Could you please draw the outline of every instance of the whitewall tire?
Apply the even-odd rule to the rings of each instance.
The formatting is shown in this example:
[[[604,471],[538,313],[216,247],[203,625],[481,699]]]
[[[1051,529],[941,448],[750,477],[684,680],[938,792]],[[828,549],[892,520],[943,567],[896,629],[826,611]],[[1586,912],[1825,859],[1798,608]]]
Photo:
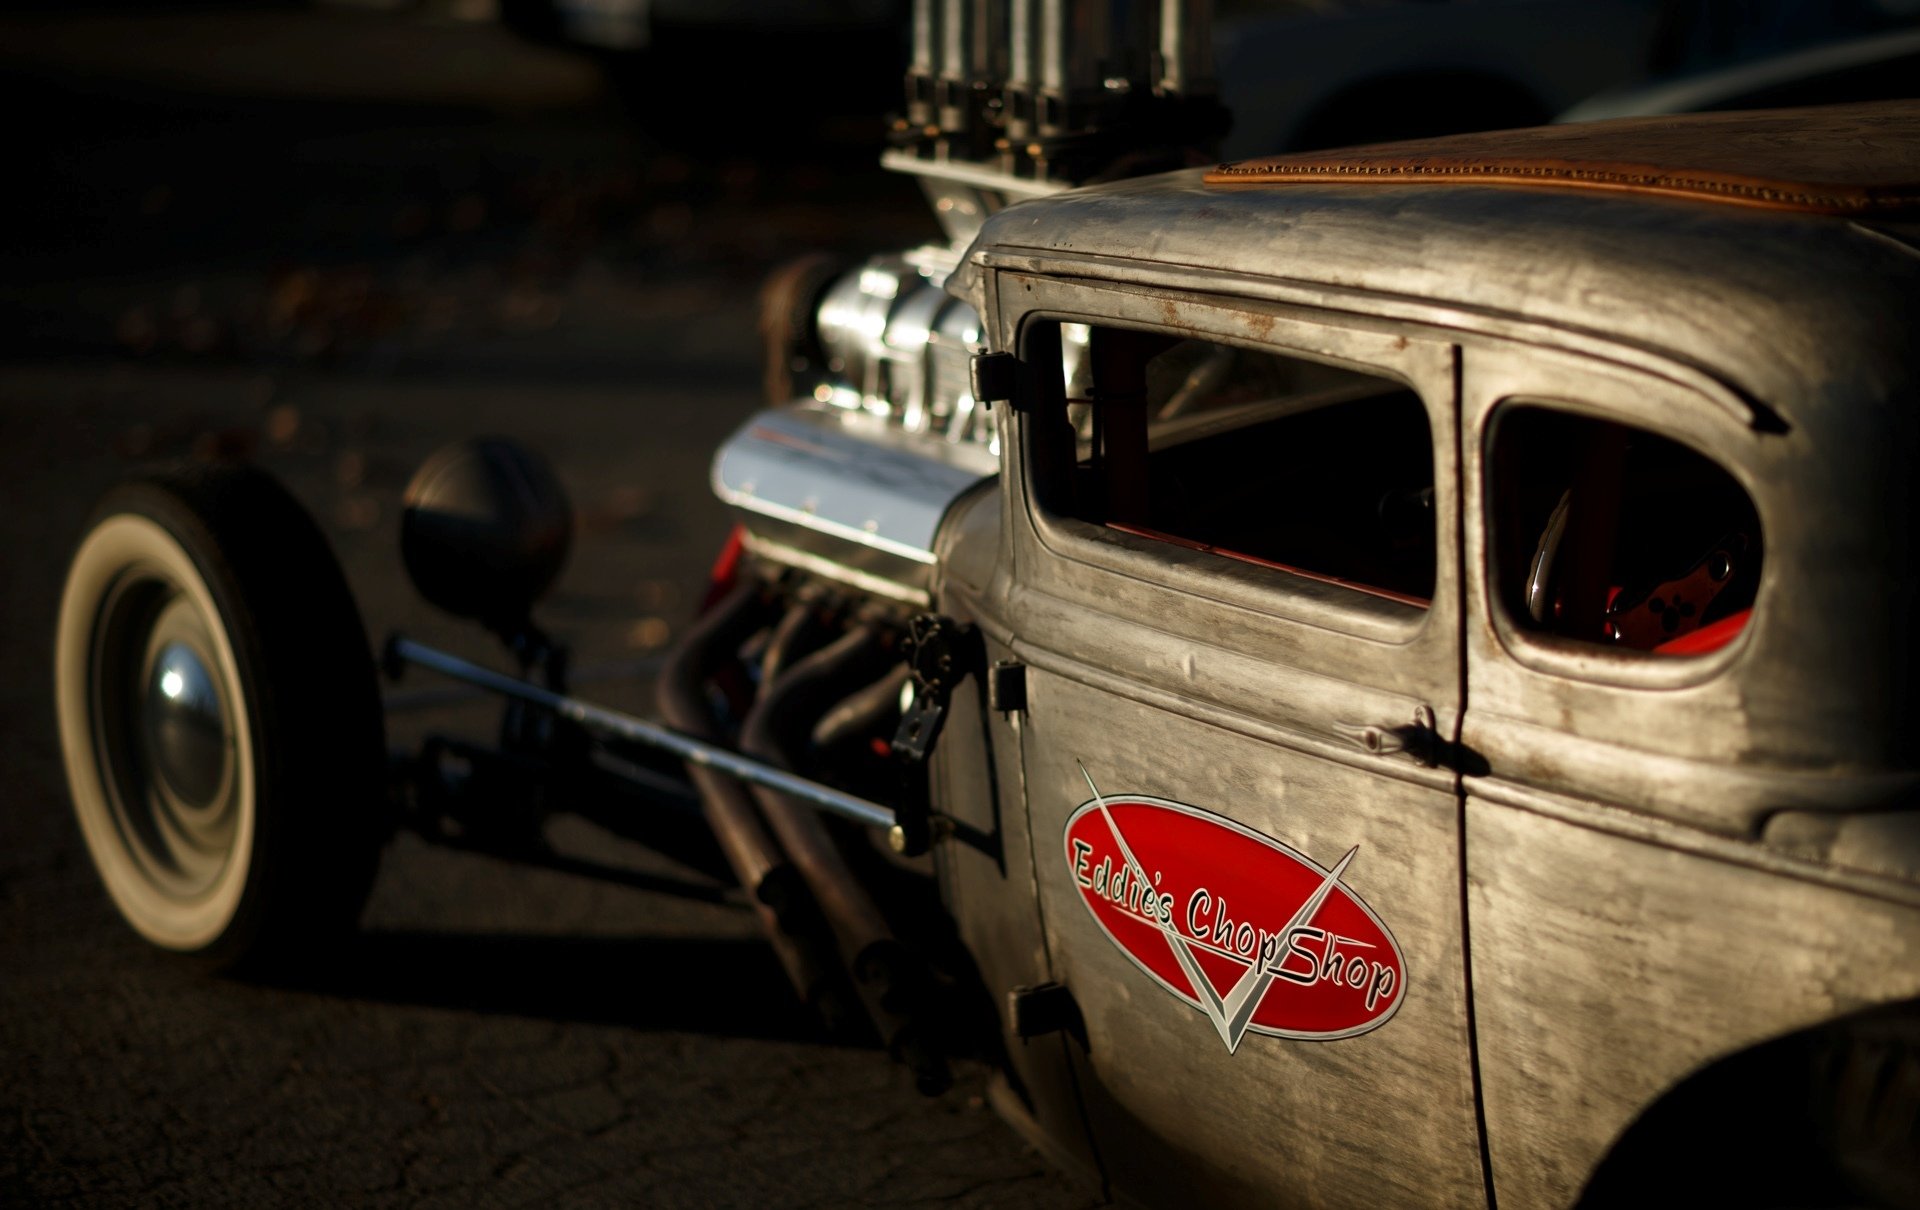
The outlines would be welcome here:
[[[121,485],[104,497],[72,559],[61,604],[54,651],[58,725],[72,800],[88,852],[119,914],[147,941],[225,967],[250,959],[294,957],[301,947],[337,938],[355,923],[388,830],[381,775],[384,755],[376,676],[357,612],[327,541],[295,501],[266,474],[246,467],[214,467]]]

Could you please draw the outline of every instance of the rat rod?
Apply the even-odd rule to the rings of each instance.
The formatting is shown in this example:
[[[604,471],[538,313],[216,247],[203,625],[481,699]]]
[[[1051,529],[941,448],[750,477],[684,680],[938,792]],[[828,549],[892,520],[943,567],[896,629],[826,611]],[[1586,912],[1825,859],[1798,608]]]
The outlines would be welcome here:
[[[519,670],[507,675],[396,635],[383,662],[432,669],[508,699],[497,743],[435,739],[403,759],[385,753],[375,658],[324,537],[260,471],[218,466],[129,483],[106,496],[71,564],[56,639],[58,715],[75,809],[108,893],[143,937],[219,966],[267,960],[351,927],[393,829],[540,862],[546,812],[585,812],[743,887],[801,997],[835,1023],[874,1031],[932,1093],[956,1056],[994,1063],[996,1108],[1058,1161],[1131,1203],[1216,1205],[1920,1204],[1920,698],[1915,591],[1920,582],[1920,102],[1616,121],[1183,168],[1216,132],[1201,7],[1147,6],[1158,21],[1095,30],[1104,58],[1059,35],[1114,6],[922,2],[892,166],[919,176],[952,241],[842,268],[802,260],[768,288],[770,407],[719,449],[712,485],[740,516],[706,603],[659,678],[657,721],[573,697],[563,651],[530,614],[566,557],[571,512],[545,463],[502,439],[467,441],[434,455],[409,485],[401,537],[408,572],[427,599],[498,633]]]

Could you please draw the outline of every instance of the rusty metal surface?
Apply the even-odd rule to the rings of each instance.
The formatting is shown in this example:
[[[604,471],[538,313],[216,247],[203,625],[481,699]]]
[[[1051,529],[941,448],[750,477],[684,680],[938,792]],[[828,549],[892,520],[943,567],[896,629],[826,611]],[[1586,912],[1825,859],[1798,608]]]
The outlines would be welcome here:
[[[1492,784],[1469,795],[1467,813],[1469,911],[1473,921],[1475,994],[1493,1174],[1502,1205],[1551,1206],[1571,1204],[1613,1144],[1650,1105],[1695,1071],[1754,1046],[1877,1004],[1909,1002],[1920,995],[1920,895],[1899,903],[1829,883],[1815,866],[1787,872],[1744,860],[1738,851],[1706,850],[1674,834],[1642,839],[1608,828],[1604,808],[1576,821],[1551,814],[1551,802]]]
[[[943,534],[938,598],[1028,668],[1026,705],[990,750],[1001,765],[1017,750],[1046,974],[1067,984],[1085,1017],[1087,1042],[1068,1044],[1076,1078],[1033,1088],[1039,1106],[1085,1106],[1088,1134],[1116,1187],[1155,1200],[1259,1201],[1282,1192],[1314,1204],[1568,1204],[1635,1125],[1705,1066],[1774,1060],[1765,1045],[1878,1005],[1911,1012],[1920,933],[1911,608],[1913,512],[1904,469],[1920,441],[1911,337],[1920,308],[1920,259],[1900,240],[1839,221],[1475,188],[1208,190],[1190,173],[1025,202],[988,220],[956,287],[984,313],[989,347],[1051,364],[1036,321],[1091,322],[1216,339],[1374,369],[1416,386],[1433,425],[1441,560],[1432,614],[1050,514],[1035,495],[1029,396],[1004,409],[1001,499],[959,509]],[[1196,1008],[1154,987],[1092,926],[1059,849],[1063,826],[1088,794],[1082,765],[1101,789],[1195,804],[1330,862],[1358,842],[1349,877],[1408,951],[1409,1002],[1377,1032],[1330,1044],[1253,1037],[1229,1056]],[[1485,453],[1501,404],[1525,399],[1658,432],[1709,455],[1755,498],[1768,556],[1748,633],[1713,656],[1664,661],[1550,642],[1515,627],[1492,602]],[[1343,746],[1343,721],[1394,718],[1425,704],[1460,745],[1438,771]],[[987,956],[1004,963],[1025,944],[1002,937]],[[981,789],[954,783],[957,812]]]
[[[1902,398],[1912,379],[1907,339],[1916,326],[1920,254],[1880,233],[1839,219],[1742,211],[1663,199],[1595,198],[1537,190],[1418,185],[1375,190],[1346,187],[1207,187],[1196,170],[1083,189],[1013,207],[989,219],[952,286],[977,304],[976,266],[1026,268],[1140,285],[1183,286],[1463,329],[1502,332],[1564,348],[1598,337],[1614,358],[1655,351],[1686,367],[1709,367],[1720,381],[1779,410],[1790,423],[1831,398],[1855,406]]]
[[[1074,989],[1086,1017],[1087,1047],[1073,1054],[1096,1145],[1116,1187],[1159,1204],[1196,1189],[1212,1204],[1260,1204],[1280,1189],[1321,1205],[1475,1204],[1482,1196],[1469,1057],[1457,879],[1459,857],[1452,776],[1395,756],[1369,756],[1341,726],[1357,720],[1399,725],[1424,704],[1452,726],[1457,714],[1456,565],[1443,566],[1432,612],[1383,601],[1356,609],[1340,590],[1275,593],[1257,573],[1176,548],[1131,549],[1100,528],[1047,515],[1034,504],[1022,417],[1008,439],[1006,546],[988,585],[949,580],[950,597],[1031,669],[1019,736],[1041,922],[1054,976]],[[1393,1022],[1367,1037],[1320,1045],[1251,1037],[1229,1054],[1198,1011],[1144,983],[1078,906],[1059,841],[1067,816],[1088,797],[1081,764],[1107,792],[1155,795],[1212,810],[1328,862],[1359,844],[1351,885],[1386,911],[1417,981]],[[1375,364],[1418,385],[1440,446],[1451,446],[1452,350],[1446,343],[1319,326],[1193,299],[1178,307],[1151,291],[1096,288],[1024,274],[1000,287],[1028,313],[1157,325],[1176,317],[1181,333],[1301,343],[1339,357]],[[998,338],[1018,329],[1020,312],[1000,312]],[[945,555],[958,570],[972,559],[956,548]]]
[[[986,662],[1024,664],[1023,694],[996,711],[976,676],[960,685],[932,773],[945,836],[934,854],[946,903],[1006,1024],[1006,1080],[970,1068],[956,1100],[914,1103],[874,1052],[829,1046],[804,1029],[740,902],[588,829],[556,840],[632,863],[630,887],[599,889],[398,844],[352,959],[280,984],[204,983],[132,947],[102,905],[57,814],[58,783],[45,730],[6,729],[30,811],[4,823],[6,1096],[0,1183],[23,1199],[245,1201],[341,1196],[465,1205],[592,1197],[668,1204],[1085,1203],[984,1116],[988,1101],[1058,1165],[1152,1204],[1563,1205],[1684,1086],[1728,1061],[1771,1062],[1770,1042],[1920,997],[1920,826],[1915,816],[1912,466],[1920,264],[1909,235],[1824,219],[1493,188],[1207,188],[1190,172],[1024,202],[990,217],[957,282],[991,348],[1058,372],[1053,320],[1196,336],[1369,370],[1409,387],[1432,435],[1437,563],[1429,608],[1084,522],[1044,506],[1032,418],[998,404],[999,479],[946,485],[942,529],[915,537],[936,608],[977,628]],[[345,339],[338,369],[235,373],[225,360],[165,373],[154,352],[241,359],[245,329],[200,323],[196,296],[131,310],[117,335],[137,367],[30,365],[5,372],[33,430],[7,445],[13,490],[66,507],[120,469],[97,429],[146,427],[138,448],[258,449],[332,525],[368,614],[434,631],[380,561],[396,472],[453,424],[507,423],[550,439],[588,485],[589,552],[552,605],[590,651],[654,650],[691,607],[631,570],[647,562],[690,584],[722,519],[697,472],[752,384],[715,330],[737,319],[724,272],[646,294],[644,366],[670,380],[674,423],[635,417],[633,315],[535,349],[576,370],[426,390],[380,377]],[[1496,607],[1484,477],[1500,407],[1519,399],[1645,428],[1712,455],[1757,501],[1768,554],[1751,626],[1718,654],[1660,662],[1542,640]],[[1159,979],[1092,908],[1071,829],[1131,797],[1280,853],[1331,892],[1365,908],[1404,980],[1391,1010],[1350,1029],[1253,1028],[1238,989],[1266,994],[1251,954],[1212,953],[1245,969],[1229,1010]],[[484,334],[441,346],[392,338],[409,307],[315,271],[272,292],[290,341],[343,298],[357,309],[325,329],[403,364],[522,369]],[[42,630],[64,538],[24,506],[6,512],[22,634]],[[1054,982],[1072,996],[1057,1033],[1015,1037],[1010,993]],[[534,284],[517,315],[540,331],[615,269]],[[33,648],[16,644],[2,702],[23,718],[44,716]],[[687,234],[691,203],[657,202],[662,245]],[[1133,895],[1162,876],[1146,849],[1122,862]],[[137,418],[210,398],[177,434]],[[1147,932],[1198,978],[1189,938]],[[1407,725],[1433,733],[1435,749],[1379,742]],[[734,215],[784,214],[792,199],[759,199]],[[581,337],[599,351],[604,378],[581,373]]]
[[[1223,164],[1205,176],[1209,185],[1262,184],[1339,181],[1361,188],[1408,183],[1493,184],[1639,193],[1706,202],[1863,217],[1911,214],[1920,203],[1920,165],[1914,162],[1915,133],[1920,131],[1920,102],[1885,101],[1798,111],[1726,112],[1696,115],[1677,123],[1670,114],[1380,144],[1371,147],[1255,158]]]

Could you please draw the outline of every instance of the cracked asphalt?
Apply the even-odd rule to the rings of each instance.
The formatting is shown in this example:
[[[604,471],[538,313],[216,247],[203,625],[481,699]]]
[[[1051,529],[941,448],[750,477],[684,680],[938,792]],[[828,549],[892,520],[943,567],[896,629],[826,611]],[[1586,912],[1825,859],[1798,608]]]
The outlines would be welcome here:
[[[514,866],[401,837],[388,851],[356,945],[277,984],[210,977],[145,946],[118,921],[92,874],[70,815],[51,718],[50,642],[63,567],[93,499],[118,477],[178,459],[249,455],[288,481],[334,542],[374,636],[394,627],[486,660],[490,641],[417,602],[403,580],[394,539],[399,493],[412,466],[445,439],[503,431],[544,449],[568,484],[580,519],[573,560],[544,617],[573,646],[592,697],[643,708],[659,652],[683,623],[728,522],[704,482],[712,446],[757,403],[753,290],[778,259],[819,246],[851,254],[911,244],[934,231],[910,185],[881,176],[864,150],[771,157],[740,149],[671,150],[634,131],[582,61],[520,45],[490,26],[349,11],[29,12],[0,18],[0,90],[15,117],[9,194],[0,203],[0,932],[0,1205],[298,1206],[1088,1206],[1098,1197],[1057,1175],[985,1106],[986,1072],[966,1067],[946,1097],[925,1100],[879,1051],[830,1040],[804,1018],[738,899],[583,821],[558,822],[549,837],[558,850],[627,871],[624,882]],[[435,729],[484,736],[493,712],[420,679],[395,688],[389,740],[402,746]]]

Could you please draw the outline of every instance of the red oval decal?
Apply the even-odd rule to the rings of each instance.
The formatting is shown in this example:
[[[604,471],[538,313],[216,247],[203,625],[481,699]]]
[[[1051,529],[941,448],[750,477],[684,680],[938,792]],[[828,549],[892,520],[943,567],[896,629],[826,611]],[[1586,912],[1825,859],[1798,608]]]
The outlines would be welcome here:
[[[1205,1013],[1231,1053],[1247,1032],[1304,1040],[1344,1039],[1379,1027],[1398,1009],[1405,987],[1405,961],[1384,922],[1342,881],[1358,847],[1325,867],[1282,843],[1222,817],[1187,805],[1146,796],[1099,796],[1081,805],[1068,819],[1063,836],[1068,871],[1089,911],[1114,944],[1160,985]]]

